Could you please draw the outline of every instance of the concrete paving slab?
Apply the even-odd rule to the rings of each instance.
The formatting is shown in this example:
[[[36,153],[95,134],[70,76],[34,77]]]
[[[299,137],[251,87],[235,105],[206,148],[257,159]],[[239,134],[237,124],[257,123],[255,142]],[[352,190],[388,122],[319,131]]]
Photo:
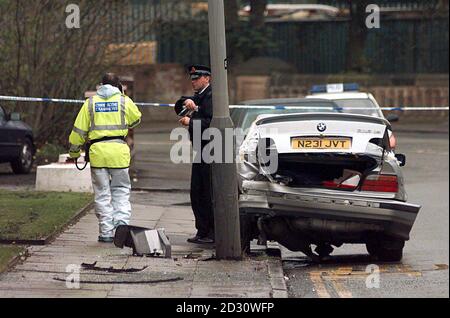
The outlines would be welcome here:
[[[89,211],[78,223],[70,227],[49,245],[37,248],[33,247],[29,249],[30,257],[9,272],[0,275],[0,297],[81,297],[104,298],[136,297],[151,298],[250,297],[265,298],[283,295],[282,285],[274,283],[270,279],[281,279],[282,271],[275,262],[268,265],[267,260],[258,255],[258,259],[246,258],[242,261],[203,261],[206,255],[213,255],[214,247],[187,243],[186,239],[195,233],[194,220],[190,206],[158,206],[153,204],[163,197],[166,201],[170,196],[151,192],[132,196],[132,202],[135,209],[131,222],[137,225],[152,228],[164,228],[172,246],[172,260],[159,257],[134,257],[130,248],[118,249],[112,244],[102,244],[97,242],[98,225],[94,210]],[[97,267],[120,269],[140,269],[147,266],[143,271],[131,274],[113,274],[106,272],[80,270],[80,279],[93,283],[82,283],[79,289],[68,289],[64,281],[57,281],[53,278],[65,279],[67,264],[96,263]],[[173,201],[182,202],[186,199],[186,193],[181,200],[175,193]],[[177,281],[165,281],[173,278],[182,278]],[[118,284],[119,281],[127,284]]]

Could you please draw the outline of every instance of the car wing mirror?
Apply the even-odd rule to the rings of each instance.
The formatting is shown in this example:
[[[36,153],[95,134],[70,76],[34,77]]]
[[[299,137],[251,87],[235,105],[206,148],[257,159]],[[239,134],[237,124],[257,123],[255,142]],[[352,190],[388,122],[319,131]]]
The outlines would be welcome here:
[[[21,120],[21,116],[20,113],[11,113],[10,118],[11,121],[19,121]]]
[[[395,156],[398,161],[399,161],[400,165],[400,167],[402,167],[406,165],[406,156],[403,154],[396,154]]]

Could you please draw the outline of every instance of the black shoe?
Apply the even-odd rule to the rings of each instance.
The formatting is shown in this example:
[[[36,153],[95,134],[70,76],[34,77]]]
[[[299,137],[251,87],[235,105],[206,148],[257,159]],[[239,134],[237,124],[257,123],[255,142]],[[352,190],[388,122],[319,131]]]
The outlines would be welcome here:
[[[214,243],[214,240],[208,237],[204,236],[205,237],[196,236],[191,238],[190,237],[187,241],[190,243],[199,244],[210,244]]]
[[[215,242],[214,239],[207,237],[201,237],[203,238],[199,238],[196,243],[199,244],[213,244]]]
[[[198,235],[195,236],[187,239],[187,242],[192,243],[197,243],[197,242],[201,237]]]
[[[98,242],[105,243],[113,243],[114,239],[113,237],[105,237],[99,236],[98,238]]]

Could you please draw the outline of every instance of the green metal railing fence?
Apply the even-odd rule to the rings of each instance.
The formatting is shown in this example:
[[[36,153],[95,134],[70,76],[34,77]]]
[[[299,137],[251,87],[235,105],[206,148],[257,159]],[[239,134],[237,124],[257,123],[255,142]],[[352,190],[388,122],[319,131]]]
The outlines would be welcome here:
[[[382,74],[387,73],[449,73],[448,57],[449,25],[448,17],[435,16],[412,19],[401,19],[381,18],[381,28],[368,30],[365,51],[366,68],[370,72]],[[126,21],[120,21],[117,31],[120,35],[120,29],[129,27],[136,21],[144,18],[153,22],[137,29],[126,39],[119,36],[118,40],[122,42],[131,42],[141,39],[149,41],[157,41],[157,59],[159,63],[209,63],[208,25],[207,13],[198,9],[199,0],[133,0],[130,18]],[[292,65],[301,73],[340,73],[345,71],[345,61],[347,53],[349,21],[340,19],[332,21],[290,22],[271,22],[266,24],[268,30],[266,55],[280,59]],[[429,9],[437,5],[438,0],[426,1],[409,0],[401,1],[377,0],[376,3],[386,7],[399,7],[412,10]],[[342,7],[348,6],[348,1],[336,0],[328,0],[321,3]],[[288,1],[293,4],[301,1]]]

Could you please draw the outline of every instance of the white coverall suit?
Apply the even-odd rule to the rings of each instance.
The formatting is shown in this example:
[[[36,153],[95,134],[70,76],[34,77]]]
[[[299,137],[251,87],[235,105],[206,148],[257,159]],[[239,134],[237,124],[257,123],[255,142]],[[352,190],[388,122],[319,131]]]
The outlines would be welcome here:
[[[79,112],[72,132],[69,139],[71,145],[70,156],[77,159],[80,155],[81,147],[88,138],[92,144],[89,152],[92,182],[95,195],[95,208],[99,223],[99,240],[107,240],[113,238],[115,229],[120,225],[129,225],[131,213],[131,205],[129,200],[131,188],[129,173],[130,157],[130,150],[125,140],[129,129],[136,127],[140,123],[141,115],[139,110],[130,98],[122,94],[119,89],[110,85],[102,85],[97,92],[97,95],[87,100]]]

